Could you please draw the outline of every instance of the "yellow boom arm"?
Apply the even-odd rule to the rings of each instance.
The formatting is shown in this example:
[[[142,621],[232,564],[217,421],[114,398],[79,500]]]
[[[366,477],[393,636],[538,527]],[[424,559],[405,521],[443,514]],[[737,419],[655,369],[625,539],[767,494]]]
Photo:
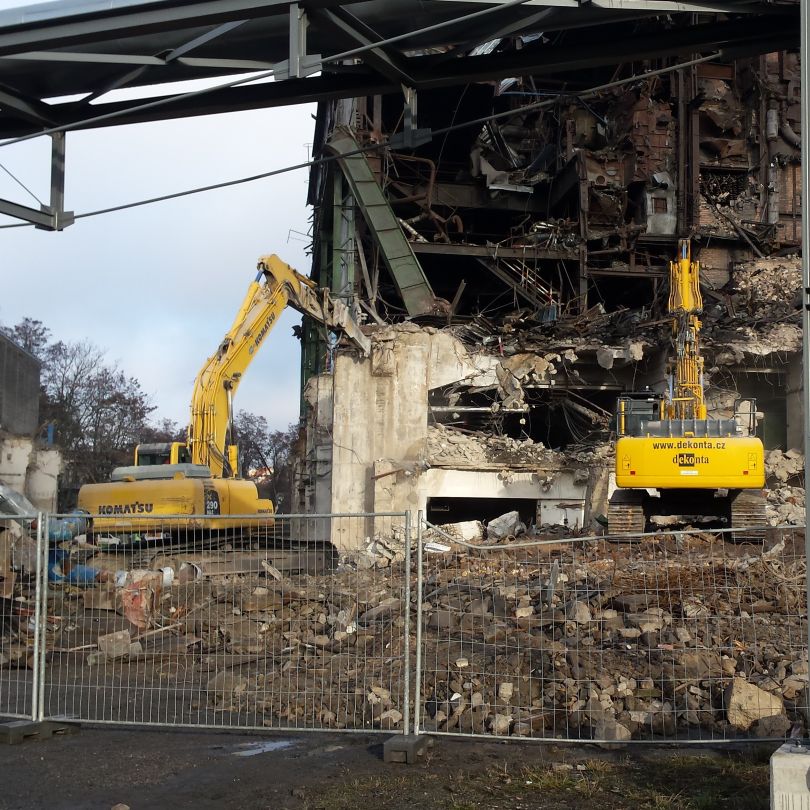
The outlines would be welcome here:
[[[699,283],[699,262],[691,262],[690,240],[679,240],[679,260],[670,263],[669,313],[672,317],[672,328],[675,351],[674,361],[670,369],[671,388],[663,406],[665,411],[660,418],[681,419],[704,419],[708,416],[704,400],[703,359],[700,354],[699,338],[701,323],[698,317],[702,310],[702,299]]]
[[[369,354],[370,341],[361,331],[345,304],[331,299],[327,290],[319,290],[311,280],[301,275],[275,255],[260,258],[256,279],[251,284],[233,323],[214,354],[206,361],[196,378],[191,405],[191,419],[188,431],[188,444],[192,463],[209,466],[213,477],[233,477],[239,474],[238,453],[232,437],[233,398],[244,373],[287,304],[333,328],[342,330],[364,353]]]

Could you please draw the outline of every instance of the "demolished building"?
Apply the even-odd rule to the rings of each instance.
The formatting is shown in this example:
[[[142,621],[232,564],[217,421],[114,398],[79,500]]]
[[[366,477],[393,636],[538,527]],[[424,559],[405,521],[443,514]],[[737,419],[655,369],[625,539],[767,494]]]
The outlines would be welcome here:
[[[632,390],[662,390],[670,341],[666,310],[667,276],[679,237],[689,236],[701,267],[709,414],[730,417],[741,400],[756,399],[766,450],[803,446],[800,405],[800,213],[799,54],[785,51],[736,59],[646,60],[607,68],[483,80],[460,87],[427,90],[403,96],[381,95],[319,103],[314,150],[327,160],[314,165],[309,198],[314,208],[313,279],[353,303],[373,346],[368,358],[342,347],[306,319],[302,331],[303,436],[294,496],[298,510],[322,513],[421,510],[434,523],[487,519],[515,509],[528,526],[555,524],[590,530],[604,510],[611,487],[611,424],[617,395]],[[524,33],[470,46],[471,55],[542,48],[560,37],[554,33]],[[331,538],[342,547],[364,538]]]

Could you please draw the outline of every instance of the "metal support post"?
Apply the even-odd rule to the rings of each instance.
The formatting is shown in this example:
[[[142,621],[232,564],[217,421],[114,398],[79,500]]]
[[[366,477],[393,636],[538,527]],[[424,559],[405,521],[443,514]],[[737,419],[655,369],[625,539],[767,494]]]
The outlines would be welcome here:
[[[411,555],[412,545],[411,540],[412,524],[411,519],[412,515],[409,509],[405,516],[405,579],[404,584],[405,590],[404,607],[405,611],[404,618],[404,684],[403,707],[403,734],[408,735],[410,726],[411,692],[410,622],[411,602],[411,579],[410,575],[412,562]]]
[[[418,129],[418,99],[416,89],[403,84],[401,85],[404,98],[404,108],[403,131],[390,138],[389,144],[392,149],[413,149],[432,140],[432,131],[427,128]]]
[[[39,659],[37,663],[39,668],[37,706],[37,716],[33,719],[37,722],[43,722],[45,710],[44,701],[45,690],[44,688],[47,652],[47,600],[49,531],[49,516],[45,515],[43,520],[38,524],[38,577],[37,581],[38,597],[38,608],[40,612]]]
[[[53,218],[53,230],[61,230],[74,223],[74,213],[64,211],[65,193],[65,168],[66,146],[66,132],[51,133],[52,148],[51,167],[50,201],[49,212]]]
[[[807,207],[810,202],[810,148],[808,144],[810,136],[810,53],[808,46],[810,15],[807,2],[801,2],[800,10],[801,107],[802,208],[802,270],[803,304],[802,318],[803,330],[803,349],[802,394],[805,453],[805,483],[810,482],[810,216]],[[810,501],[806,501],[805,548],[806,559],[810,561]],[[808,611],[810,613],[810,576],[807,577]],[[808,653],[810,656],[810,616],[808,616]]]
[[[413,764],[423,757],[427,749],[432,746],[433,740],[429,736],[419,734],[421,694],[421,639],[422,617],[422,532],[423,518],[420,510],[417,519],[417,596],[415,693],[413,726],[410,725],[410,695],[404,717],[404,733],[386,740],[383,747],[383,758],[386,763],[402,763]],[[410,675],[408,666],[406,677],[406,694],[409,694]],[[410,611],[410,600],[408,597],[406,611],[408,616]],[[409,638],[409,623],[406,617],[406,632]],[[406,574],[407,587],[410,588],[410,576]],[[410,512],[408,512],[406,525],[410,526]],[[410,555],[408,555],[408,571],[410,567]]]
[[[321,70],[322,59],[320,54],[307,55],[307,32],[309,24],[306,12],[298,3],[291,3],[289,7],[289,59],[273,65],[274,79],[278,81],[294,78],[303,78]]]
[[[415,685],[415,703],[413,730],[413,734],[418,736],[420,729],[421,683],[422,651],[423,597],[423,512],[419,511],[417,517],[417,565],[416,636]]]
[[[289,78],[302,78],[301,58],[306,54],[308,21],[305,10],[296,3],[292,3],[289,9]]]
[[[59,231],[74,223],[74,212],[64,210],[65,162],[65,132],[51,133],[52,144],[51,159],[51,174],[50,197],[49,205],[42,205],[39,210],[0,198],[0,213],[29,222],[39,229],[53,231]]]
[[[44,517],[42,513],[38,513],[37,520],[36,545],[35,586],[34,643],[34,655],[31,703],[31,721],[37,721],[40,716],[39,701],[40,659],[43,654],[43,643],[44,635],[41,629],[41,625],[43,613],[41,608],[42,588],[42,578],[43,570],[47,572],[47,563],[43,564],[43,537],[42,530]]]

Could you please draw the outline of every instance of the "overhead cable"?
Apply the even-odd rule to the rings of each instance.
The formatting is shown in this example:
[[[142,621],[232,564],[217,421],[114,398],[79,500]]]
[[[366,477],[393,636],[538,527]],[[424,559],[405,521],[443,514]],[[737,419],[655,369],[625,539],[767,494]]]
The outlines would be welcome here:
[[[30,189],[10,170],[4,164],[0,163],[0,169],[6,173],[11,179],[31,196],[39,205],[44,205],[37,195]]]

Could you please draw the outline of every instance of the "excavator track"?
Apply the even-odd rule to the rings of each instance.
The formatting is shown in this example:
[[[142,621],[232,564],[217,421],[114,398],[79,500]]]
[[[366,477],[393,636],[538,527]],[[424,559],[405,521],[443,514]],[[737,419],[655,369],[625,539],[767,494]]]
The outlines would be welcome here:
[[[766,530],[768,526],[765,509],[767,501],[765,492],[761,490],[741,490],[731,498],[731,525],[736,531],[734,536],[743,539],[764,539]]]
[[[636,534],[644,532],[645,528],[644,499],[645,493],[641,491],[629,490],[616,490],[611,497],[608,506],[608,535]]]

